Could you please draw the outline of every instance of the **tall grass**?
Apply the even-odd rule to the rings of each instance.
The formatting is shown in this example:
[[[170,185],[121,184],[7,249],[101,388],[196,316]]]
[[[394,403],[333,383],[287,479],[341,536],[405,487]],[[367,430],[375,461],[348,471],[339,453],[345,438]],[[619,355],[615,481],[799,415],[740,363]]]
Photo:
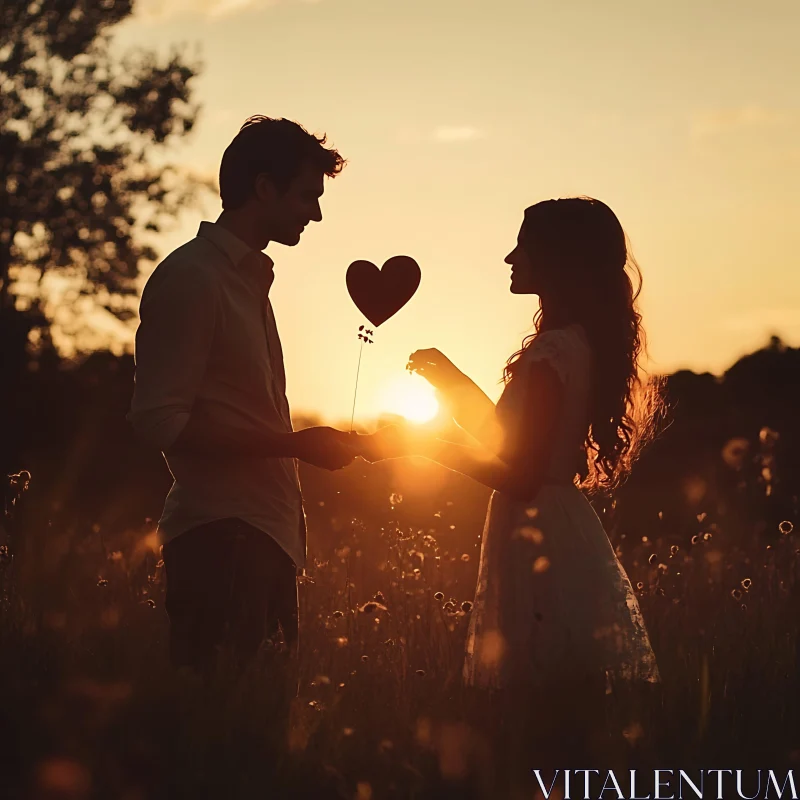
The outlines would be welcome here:
[[[300,693],[294,702],[288,743],[275,740],[276,682],[268,652],[231,684],[223,670],[211,684],[169,668],[166,651],[167,618],[163,610],[164,572],[151,522],[131,531],[24,531],[2,558],[0,638],[0,770],[3,796],[46,798],[236,798],[301,797],[372,798],[497,797],[509,769],[522,776],[536,766],[559,720],[578,727],[582,710],[564,707],[564,699],[537,698],[537,729],[515,746],[513,764],[498,747],[501,717],[462,689],[460,675],[480,541],[451,528],[449,511],[475,494],[468,483],[443,484],[430,507],[439,509],[424,527],[399,522],[402,496],[387,493],[383,522],[362,521],[357,492],[345,501],[306,489],[307,506],[331,522],[325,536],[311,542],[307,581],[301,584]],[[637,592],[664,680],[659,692],[612,698],[602,717],[588,720],[591,764],[570,762],[570,747],[561,752],[564,768],[795,767],[800,759],[797,719],[798,563],[800,543],[790,519],[746,537],[731,535],[713,514],[697,513],[695,531],[676,539],[663,517],[615,544]],[[35,483],[25,500],[35,502]],[[472,532],[483,522],[476,513]]]

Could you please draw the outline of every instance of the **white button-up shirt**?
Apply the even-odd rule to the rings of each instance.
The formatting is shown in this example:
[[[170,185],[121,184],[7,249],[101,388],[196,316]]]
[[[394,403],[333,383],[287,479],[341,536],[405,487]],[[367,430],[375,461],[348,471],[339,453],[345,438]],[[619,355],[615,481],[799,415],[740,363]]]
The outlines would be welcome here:
[[[202,222],[197,237],[177,249],[158,265],[145,286],[140,307],[140,323],[136,336],[136,379],[129,419],[138,434],[164,452],[177,439],[194,409],[199,408],[228,426],[247,431],[291,432],[292,426],[286,394],[282,349],[268,293],[274,278],[272,259],[254,250],[218,223]],[[306,562],[306,529],[296,459],[289,458],[174,453],[165,457],[174,479],[159,524],[160,541],[166,542],[194,527],[222,518],[238,518],[270,534],[301,570]]]

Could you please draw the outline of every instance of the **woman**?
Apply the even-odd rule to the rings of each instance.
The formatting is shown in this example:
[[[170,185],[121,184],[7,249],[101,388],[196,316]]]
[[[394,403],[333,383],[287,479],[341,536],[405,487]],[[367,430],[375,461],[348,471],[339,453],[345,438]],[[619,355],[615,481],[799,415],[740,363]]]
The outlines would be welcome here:
[[[425,455],[494,489],[484,527],[477,587],[468,636],[463,678],[470,687],[508,690],[512,708],[520,706],[520,689],[556,703],[581,691],[589,701],[625,685],[659,682],[658,669],[634,592],[599,520],[581,489],[612,490],[620,484],[651,431],[652,418],[638,423],[636,396],[646,400],[638,376],[644,337],[629,269],[640,276],[618,219],[607,205],[589,197],[542,201],[526,210],[516,246],[504,261],[511,266],[511,293],[538,295],[539,307],[534,322],[536,331],[509,360],[504,370],[505,388],[497,406],[437,349],[413,352],[408,367],[437,387],[460,426],[477,439],[478,447],[404,438],[397,429],[384,429],[373,436],[371,456]]]

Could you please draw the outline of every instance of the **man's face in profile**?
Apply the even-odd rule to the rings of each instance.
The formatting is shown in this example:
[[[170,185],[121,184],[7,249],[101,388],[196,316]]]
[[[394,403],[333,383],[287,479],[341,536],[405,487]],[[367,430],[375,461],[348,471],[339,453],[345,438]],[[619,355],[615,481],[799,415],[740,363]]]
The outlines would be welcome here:
[[[320,199],[324,191],[324,173],[306,163],[284,193],[278,192],[269,223],[271,240],[289,246],[293,246],[299,243],[302,232],[310,221],[322,221]]]

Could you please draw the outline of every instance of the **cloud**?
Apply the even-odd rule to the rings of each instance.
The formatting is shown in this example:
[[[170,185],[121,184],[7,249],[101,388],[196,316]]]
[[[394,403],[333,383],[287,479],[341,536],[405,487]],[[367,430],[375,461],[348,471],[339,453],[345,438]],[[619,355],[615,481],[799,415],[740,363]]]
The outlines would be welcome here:
[[[247,11],[256,11],[275,4],[280,0],[138,0],[135,14],[141,20],[147,22],[161,22],[178,17],[197,16],[213,20],[233,15]]]
[[[435,129],[433,133],[433,137],[436,141],[443,142],[459,142],[477,140],[485,137],[485,133],[477,128],[470,126],[442,126]]]
[[[757,105],[749,105],[744,107],[701,111],[692,115],[690,122],[691,136],[696,139],[703,139],[738,130],[773,128],[792,122],[797,118],[796,113],[792,113],[782,110],[765,108]]]

